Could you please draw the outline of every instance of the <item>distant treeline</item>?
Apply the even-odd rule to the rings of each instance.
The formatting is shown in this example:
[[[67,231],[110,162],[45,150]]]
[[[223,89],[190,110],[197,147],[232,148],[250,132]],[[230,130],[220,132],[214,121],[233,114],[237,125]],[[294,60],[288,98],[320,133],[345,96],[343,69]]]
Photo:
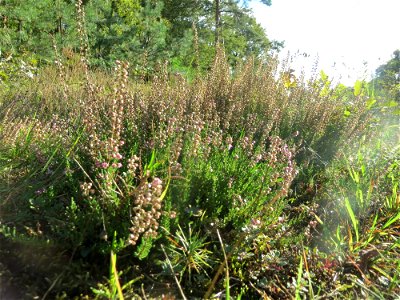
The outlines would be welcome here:
[[[129,61],[138,73],[151,71],[158,63],[168,61],[175,71],[184,72],[194,68],[206,69],[214,59],[217,43],[224,46],[229,62],[234,65],[249,56],[260,57],[272,49],[282,48],[282,43],[269,40],[264,29],[257,22],[247,5],[249,1],[227,0],[166,0],[162,1],[154,0],[25,0],[0,0],[0,45],[1,57],[31,55],[40,63],[52,62],[55,58],[55,45],[60,49],[67,49],[77,53],[86,51],[91,65],[109,67],[116,59]],[[263,0],[264,4],[271,5],[270,1]]]

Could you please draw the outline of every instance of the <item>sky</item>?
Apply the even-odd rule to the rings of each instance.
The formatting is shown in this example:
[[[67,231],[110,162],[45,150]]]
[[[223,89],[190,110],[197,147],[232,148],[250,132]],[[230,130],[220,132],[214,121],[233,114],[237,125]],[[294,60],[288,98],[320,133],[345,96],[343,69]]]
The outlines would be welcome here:
[[[257,20],[265,29],[268,37],[274,40],[285,41],[285,46],[280,55],[285,58],[289,52],[295,56],[293,64],[295,70],[300,70],[303,66],[306,73],[310,73],[312,64],[318,59],[318,69],[322,69],[330,78],[350,86],[358,79],[370,79],[376,68],[390,60],[392,54],[396,49],[400,49],[400,0],[272,0],[272,6],[268,7],[257,1],[250,1],[249,6],[253,9],[253,13]]]

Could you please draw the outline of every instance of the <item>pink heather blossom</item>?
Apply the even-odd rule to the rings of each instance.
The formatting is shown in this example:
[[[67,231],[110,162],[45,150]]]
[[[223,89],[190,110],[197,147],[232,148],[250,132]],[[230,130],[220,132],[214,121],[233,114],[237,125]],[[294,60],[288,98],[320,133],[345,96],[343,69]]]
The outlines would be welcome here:
[[[155,188],[160,185],[162,184],[162,180],[160,178],[156,177],[155,177],[152,182],[152,184],[151,184],[153,188]]]
[[[35,191],[36,196],[37,195],[40,195],[46,192],[46,189],[45,188],[41,188],[41,189]]]
[[[103,162],[102,164],[101,162],[101,167],[105,169],[106,168],[108,168],[109,164],[107,162]]]

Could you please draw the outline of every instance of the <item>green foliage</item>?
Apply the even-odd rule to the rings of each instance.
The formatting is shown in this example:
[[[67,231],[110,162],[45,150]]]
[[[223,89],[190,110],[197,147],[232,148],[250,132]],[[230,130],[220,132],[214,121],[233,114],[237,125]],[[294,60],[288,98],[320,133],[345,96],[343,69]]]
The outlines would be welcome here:
[[[48,284],[38,285],[38,290],[49,297],[82,298],[92,292],[98,298],[159,297],[155,284],[164,292],[167,283],[173,295],[180,295],[173,288],[176,284],[193,298],[225,291],[228,297],[257,298],[267,296],[275,299],[313,297],[353,298],[357,296],[388,298],[399,293],[397,230],[399,219],[399,165],[398,124],[382,121],[393,117],[391,109],[381,109],[379,98],[371,105],[373,90],[364,82],[353,91],[342,86],[333,87],[327,74],[321,72],[320,77],[307,82],[295,77],[289,66],[278,67],[278,62],[271,58],[259,61],[251,59],[232,70],[229,57],[220,50],[212,68],[206,74],[196,73],[190,82],[179,76],[171,77],[164,66],[154,71],[157,75],[149,83],[137,82],[129,77],[129,64],[118,61],[112,74],[91,70],[72,52],[71,60],[62,60],[56,67],[40,68],[32,80],[18,74],[7,80],[0,108],[0,214],[2,237],[8,243],[25,239],[33,242],[54,244],[70,263]],[[172,60],[172,67],[185,69],[187,61]],[[0,257],[8,269],[6,257],[12,252],[0,249]],[[85,3],[87,17],[95,12],[89,8],[95,1]],[[125,20],[134,17],[114,12],[113,16]],[[74,281],[70,289],[70,270],[75,270]],[[26,280],[29,284],[37,277],[35,273]],[[155,12],[156,6],[148,5],[149,11]],[[165,258],[171,265],[166,273]]]
[[[89,41],[93,50],[93,60],[95,64],[103,64],[110,65],[117,59],[130,61],[133,64],[140,66],[147,72],[146,68],[154,69],[156,63],[162,60],[166,59],[166,45],[165,41],[167,32],[166,21],[161,16],[162,2],[156,2],[148,0],[144,2],[144,6],[140,6],[139,2],[125,1],[113,1],[111,7],[100,1],[99,5],[103,5],[103,16],[99,15],[93,20],[87,20],[93,22],[92,28],[89,32],[93,38]],[[87,9],[96,9],[96,4],[92,3]]]
[[[18,82],[31,79],[37,74],[37,64],[38,62],[35,55],[26,56],[20,57],[16,57],[11,54],[6,58],[1,58],[1,51],[0,53],[0,86],[5,89],[14,84],[18,81]]]
[[[207,272],[215,262],[213,260],[211,256],[212,252],[207,249],[208,242],[206,242],[207,237],[201,237],[199,232],[194,233],[189,223],[187,235],[179,225],[175,235],[167,232],[167,236],[170,242],[166,252],[172,265],[173,271],[179,273],[180,281],[188,280],[191,284],[193,277],[197,277],[197,281],[201,279],[203,275],[207,276],[203,280],[209,277]],[[164,269],[167,270],[168,266],[166,262],[164,262]]]
[[[300,291],[302,287],[302,283],[303,267],[303,257],[300,257],[300,261],[298,269],[298,273],[297,277],[296,288],[295,298],[296,300],[300,300],[301,299],[300,295]]]
[[[88,38],[88,57],[93,66],[112,67],[115,60],[126,60],[135,66],[135,75],[146,78],[152,76],[159,64],[171,59],[180,66],[172,71],[187,71],[193,68],[209,69],[217,49],[214,43],[213,20],[214,14],[211,1],[155,1],[151,0],[137,1],[117,0],[113,1],[97,0],[83,1],[81,16],[77,16],[77,10],[73,1],[58,0],[30,1],[5,1],[0,3],[1,24],[0,29],[0,57],[35,55],[40,64],[47,64],[57,59],[53,48],[54,44],[61,49],[71,49],[76,52],[80,51],[78,27],[82,27]],[[266,53],[272,46],[261,26],[255,20],[248,8],[240,6],[239,1],[227,1],[224,5],[221,22],[222,26],[221,34],[230,63],[235,64],[250,56],[260,56]],[[0,72],[0,77],[9,77],[7,73]]]
[[[113,252],[117,249],[117,244],[116,233],[114,233],[113,242],[112,241],[114,250],[111,250],[110,255],[110,266],[108,284],[106,285],[99,283],[97,288],[92,288],[93,293],[96,295],[96,299],[115,299],[124,300],[124,292],[126,293],[137,280],[143,279],[140,277],[133,279],[121,286],[120,281],[120,277],[122,274],[122,272],[118,272],[116,264],[117,262],[117,255]]]
[[[352,154],[346,159],[342,158],[336,161],[327,170],[331,179],[326,185],[321,195],[324,203],[324,212],[321,217],[324,221],[324,241],[331,246],[330,251],[336,252],[338,259],[343,261],[346,270],[356,268],[363,280],[357,285],[366,295],[384,299],[391,293],[389,285],[382,285],[383,280],[389,282],[398,271],[390,265],[392,260],[398,259],[400,253],[395,249],[393,238],[388,238],[391,232],[389,228],[398,222],[398,195],[397,188],[400,177],[397,167],[399,163],[398,140],[392,138],[397,134],[392,132],[389,125],[383,124],[371,140],[362,139],[360,145],[347,149]],[[343,291],[343,295],[350,296],[352,292],[350,287],[346,287]],[[387,242],[394,246],[386,248],[382,246]],[[352,278],[353,283],[358,279]],[[381,278],[378,283],[377,277]]]
[[[218,147],[212,147],[209,153],[199,153],[194,157],[190,157],[190,152],[182,156],[182,167],[187,171],[183,174],[187,180],[175,186],[171,197],[180,199],[179,208],[181,218],[186,215],[186,219],[181,219],[180,222],[186,223],[187,218],[195,217],[204,213],[208,218],[202,222],[218,223],[220,227],[233,226],[237,230],[251,223],[251,221],[257,219],[261,222],[266,216],[266,206],[272,205],[276,198],[284,196],[287,192],[287,188],[295,171],[293,168],[289,150],[278,139],[268,152],[263,149],[267,146],[263,145],[254,148],[250,139],[244,136],[236,140],[227,137],[227,143],[223,143]],[[200,149],[207,146],[203,145]]]
[[[72,29],[73,23],[74,6],[63,0],[55,0],[33,1],[29,0],[27,1],[3,1],[0,5],[0,14],[2,17],[2,27],[0,30],[0,44],[2,45],[1,52],[6,58],[10,55],[20,55],[25,53],[37,55],[40,62],[49,62],[54,55],[52,38],[55,37],[62,44],[67,43],[71,44],[76,39],[76,35]]]
[[[127,24],[132,25],[138,25],[140,21],[139,22],[138,12],[139,12],[141,8],[140,1],[136,1],[118,0],[112,2],[112,8],[120,18],[121,17]]]
[[[377,68],[375,78],[371,81],[380,96],[387,98],[389,98],[385,100],[392,100],[398,103],[400,102],[400,50],[393,51],[393,56],[389,61]]]

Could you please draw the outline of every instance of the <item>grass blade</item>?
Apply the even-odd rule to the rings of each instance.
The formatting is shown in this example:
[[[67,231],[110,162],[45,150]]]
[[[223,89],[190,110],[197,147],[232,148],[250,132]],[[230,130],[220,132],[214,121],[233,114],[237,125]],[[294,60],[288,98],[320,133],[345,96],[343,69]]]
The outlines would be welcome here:
[[[346,196],[345,201],[345,205],[350,218],[356,235],[356,240],[358,244],[359,241],[358,222],[355,215],[348,198]]]

